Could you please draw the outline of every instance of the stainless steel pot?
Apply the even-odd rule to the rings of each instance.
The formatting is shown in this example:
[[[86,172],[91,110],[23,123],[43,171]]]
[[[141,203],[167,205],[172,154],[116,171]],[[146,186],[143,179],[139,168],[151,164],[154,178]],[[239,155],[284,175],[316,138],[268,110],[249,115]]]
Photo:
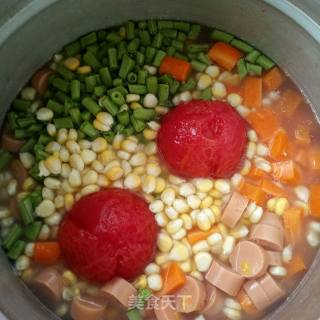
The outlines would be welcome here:
[[[170,18],[194,21],[213,26],[217,26],[233,33],[251,42],[263,50],[284,68],[302,89],[313,105],[315,113],[320,114],[320,61],[320,26],[311,18],[320,19],[320,0],[294,0],[290,2],[286,0],[199,0],[195,1],[185,0],[119,0],[115,1],[109,0],[0,0],[0,86],[1,90],[0,103],[2,110],[0,117],[1,122],[18,90],[25,84],[31,74],[45,62],[66,43],[89,31],[121,23],[129,19]],[[0,308],[10,320],[30,319],[35,320],[55,319],[56,317],[43,306],[14,275],[3,253],[0,251]],[[266,318],[277,319],[315,320],[320,317],[320,306],[319,302],[320,290],[320,256],[318,255],[311,268],[298,287],[281,306]],[[293,3],[308,11],[308,15]]]

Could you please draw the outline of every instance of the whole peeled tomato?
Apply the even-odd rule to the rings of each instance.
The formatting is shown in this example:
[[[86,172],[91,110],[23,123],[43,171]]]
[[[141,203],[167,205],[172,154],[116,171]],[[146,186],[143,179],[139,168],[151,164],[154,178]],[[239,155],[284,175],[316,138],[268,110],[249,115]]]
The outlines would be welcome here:
[[[162,160],[173,174],[188,178],[202,177],[223,178],[229,177],[237,171],[247,144],[246,123],[237,112],[229,104],[218,101],[207,101],[195,100],[187,103],[181,104],[168,113],[163,119],[161,127],[159,131],[157,143],[160,156]]]
[[[111,188],[86,196],[78,201],[64,219],[59,230],[59,241],[63,257],[70,268],[79,276],[88,280],[101,283],[105,282],[117,276],[127,279],[131,279],[142,273],[146,265],[151,262],[154,256],[158,231],[157,224],[144,199],[132,192],[123,189]]]

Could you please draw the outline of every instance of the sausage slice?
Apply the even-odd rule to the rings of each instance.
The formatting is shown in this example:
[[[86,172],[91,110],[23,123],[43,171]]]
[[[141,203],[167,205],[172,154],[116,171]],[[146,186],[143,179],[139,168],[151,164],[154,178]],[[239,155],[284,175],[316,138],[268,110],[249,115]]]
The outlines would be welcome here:
[[[280,251],[283,249],[284,239],[284,235],[283,231],[276,227],[264,224],[259,224],[254,226],[253,226],[251,230],[249,235],[249,239],[254,241],[259,244],[266,249],[272,250],[275,251]]]
[[[117,278],[114,278],[100,289],[105,294],[106,294],[109,299],[110,300],[115,301],[115,300],[119,303],[125,308],[127,309],[129,306],[130,296],[134,296],[137,295],[137,291],[133,285],[132,285],[124,279],[119,277],[115,277]]]
[[[225,297],[223,293],[220,290],[213,286],[207,283],[206,287],[206,291],[207,295],[206,299],[206,303],[205,307],[201,311],[204,316],[209,319],[213,319],[216,316],[220,314],[223,309],[224,305]]]
[[[259,224],[263,224],[275,227],[283,231],[284,229],[282,221],[280,217],[273,213],[267,212],[265,212],[262,217],[259,223]]]
[[[18,153],[21,147],[24,145],[25,141],[23,140],[19,140],[15,138],[14,138],[7,130],[3,132],[1,139],[1,144],[3,148],[4,149],[10,152],[14,153]]]
[[[73,299],[70,310],[70,313],[73,320],[102,320],[104,316],[104,314],[106,310],[106,306],[102,301],[89,296],[78,296]]]
[[[55,306],[61,301],[63,286],[63,280],[61,274],[54,268],[47,268],[40,271],[31,282],[31,287],[44,302],[51,306]]]
[[[255,306],[258,310],[262,310],[268,307],[271,303],[271,302],[269,298],[263,288],[258,281],[254,280],[250,280],[245,283],[243,288]]]
[[[271,266],[281,266],[282,264],[282,260],[281,253],[277,251],[268,251],[266,250],[267,257],[268,263]]]
[[[153,310],[157,320],[181,320],[181,315],[170,305],[161,300],[160,299],[159,306]]]
[[[207,281],[221,290],[226,293],[232,296],[236,296],[240,289],[244,281],[244,277],[237,273],[227,266],[219,263],[219,262],[214,261],[211,266],[205,277]]]
[[[186,276],[186,281],[183,287],[175,292],[176,302],[176,311],[184,313],[189,313],[200,310],[204,307],[205,303],[206,295],[206,289],[204,283],[190,276]]]
[[[13,175],[17,181],[18,183],[18,185],[21,189],[21,187],[24,182],[28,177],[29,176],[28,172],[22,164],[20,160],[14,159],[11,162],[10,168],[11,168]]]
[[[266,275],[258,280],[259,283],[264,290],[270,301],[270,304],[272,304],[283,297],[284,297],[285,293],[285,292],[277,283],[272,276],[267,273]]]
[[[48,68],[43,68],[36,72],[32,78],[31,83],[32,87],[41,95],[42,95],[47,91],[48,87],[48,78],[52,73],[53,75],[54,71]]]
[[[258,245],[250,241],[245,240],[241,241],[237,244],[230,257],[230,262],[232,266],[233,270],[234,270],[241,275],[246,278],[254,279],[259,277],[263,275],[266,271],[268,267],[268,262],[267,255],[264,249]]]
[[[243,196],[237,192],[234,192],[232,195],[223,212],[222,219],[221,219],[224,224],[231,228],[234,228],[235,226],[241,218],[241,217],[245,210],[249,202],[249,199]]]

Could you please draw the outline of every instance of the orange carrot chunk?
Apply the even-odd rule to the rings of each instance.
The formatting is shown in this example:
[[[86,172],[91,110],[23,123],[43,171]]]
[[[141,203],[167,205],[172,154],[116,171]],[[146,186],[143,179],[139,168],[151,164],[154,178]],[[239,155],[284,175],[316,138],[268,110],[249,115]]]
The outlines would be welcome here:
[[[260,186],[257,186],[252,184],[245,181],[242,181],[238,187],[240,193],[244,196],[262,206],[265,205],[265,204],[267,200],[266,193],[262,190]]]
[[[274,182],[270,180],[267,179],[263,179],[261,184],[261,188],[266,194],[271,195],[275,197],[285,197],[287,196],[287,192],[280,186]]]
[[[310,196],[309,200],[310,210],[310,215],[316,218],[320,218],[320,184],[314,184],[310,186]]]
[[[227,70],[230,71],[235,67],[238,61],[243,55],[239,50],[230,45],[226,43],[220,42],[216,42],[209,51],[208,54],[211,60]]]
[[[314,147],[309,150],[309,166],[311,170],[316,171],[320,171],[320,148],[318,147]]]
[[[252,165],[249,172],[247,173],[246,177],[247,177],[254,180],[262,180],[260,179],[265,178],[269,175],[266,172],[261,169],[258,168],[254,165]]]
[[[295,138],[298,143],[301,144],[306,145],[310,144],[311,140],[310,132],[310,128],[302,124],[298,124],[294,131]]]
[[[286,184],[292,185],[296,185],[300,183],[301,181],[301,173],[300,169],[296,163],[292,160],[288,160],[286,161],[282,161],[273,163],[273,177],[278,180]]]
[[[244,86],[244,105],[250,108],[260,108],[262,105],[262,79],[257,77],[248,77],[245,79]]]
[[[287,90],[283,92],[278,101],[276,102],[275,107],[276,108],[283,114],[287,117],[291,117],[302,102],[302,98],[301,94],[296,91],[292,89],[287,89]]]
[[[43,264],[52,264],[56,262],[60,257],[60,247],[58,242],[36,242],[34,246],[34,251],[33,260],[38,263]]]
[[[279,121],[276,115],[271,109],[264,108],[255,112],[251,112],[246,118],[249,123],[252,127],[257,133],[263,142],[264,141],[268,141],[272,136],[277,129],[279,129],[280,125]]]
[[[161,65],[159,70],[160,74],[169,74],[173,76],[173,78],[179,81],[186,81],[191,71],[191,64],[183,60],[174,57],[166,56],[162,61]]]
[[[207,231],[203,231],[199,229],[195,228],[195,229],[190,230],[187,235],[187,239],[190,244],[191,245],[192,245],[202,240],[206,240],[210,235],[214,233],[217,229],[215,228],[212,229]]]
[[[298,242],[301,238],[302,232],[303,208],[298,208],[292,207],[294,208],[290,208],[284,212],[283,216],[283,220],[287,239],[290,243],[294,244]]]
[[[186,281],[186,277],[184,273],[178,264],[174,262],[171,262],[162,272],[163,285],[162,289],[159,293],[159,295],[164,295],[173,293],[184,285]]]
[[[266,89],[270,91],[275,90],[276,90],[281,87],[285,79],[283,75],[283,74],[278,67],[274,67],[274,68],[267,72],[263,77],[263,84]]]
[[[301,272],[306,270],[306,266],[304,261],[302,257],[299,255],[295,255],[291,261],[287,264],[286,265],[287,273],[287,277],[292,277]]]
[[[295,151],[294,159],[297,163],[303,167],[307,167],[308,165],[308,154],[306,150],[304,149],[299,149]]]
[[[269,143],[269,145],[270,157],[275,160],[282,160],[286,158],[288,156],[289,140],[288,136],[286,132],[282,127],[275,132]]]

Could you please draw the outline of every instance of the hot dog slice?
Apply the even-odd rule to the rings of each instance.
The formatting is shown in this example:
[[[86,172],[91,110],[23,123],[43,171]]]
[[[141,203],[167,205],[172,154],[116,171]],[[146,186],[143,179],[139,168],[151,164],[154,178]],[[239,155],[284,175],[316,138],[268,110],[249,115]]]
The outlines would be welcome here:
[[[202,313],[206,318],[211,319],[220,314],[223,309],[224,305],[225,297],[223,293],[220,290],[213,286],[207,283],[206,287],[206,291],[207,295],[206,300],[206,304],[204,308],[202,309]]]

